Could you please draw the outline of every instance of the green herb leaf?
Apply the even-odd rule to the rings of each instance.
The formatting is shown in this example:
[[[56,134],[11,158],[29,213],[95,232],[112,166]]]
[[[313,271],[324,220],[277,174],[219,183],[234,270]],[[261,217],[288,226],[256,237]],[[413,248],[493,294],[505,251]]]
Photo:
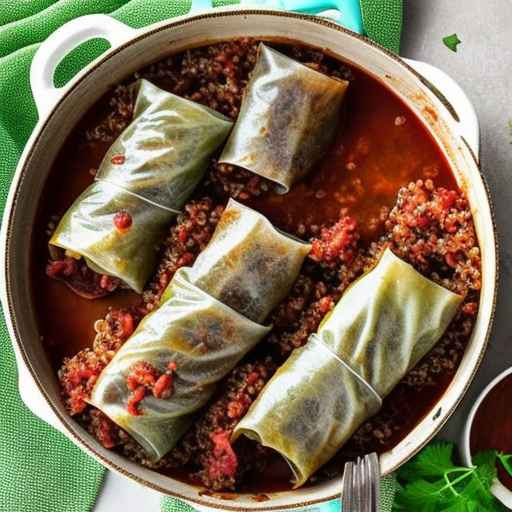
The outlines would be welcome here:
[[[512,454],[505,454],[501,452],[497,454],[497,456],[502,465],[510,476],[512,476],[512,461],[511,463],[512,458]]]
[[[452,34],[443,38],[443,42],[447,48],[454,52],[457,52],[457,47],[461,42],[456,33]]]
[[[439,490],[443,485],[443,483],[440,479],[438,482],[430,483],[424,480],[418,480],[401,489],[397,494],[394,506],[394,510],[407,511],[416,510],[420,510],[423,512],[436,512],[438,502],[440,501]]]
[[[485,450],[481,451],[472,457],[473,463],[477,466],[486,465],[495,466],[498,455],[498,452],[495,450]]]
[[[498,459],[512,474],[512,455],[500,454],[493,450],[485,451],[475,455],[473,459],[475,466],[469,468],[456,465],[453,459],[454,445],[450,443],[442,443],[436,442],[429,445],[399,471],[398,478],[399,487],[393,507],[393,511],[442,512],[493,512],[505,510],[492,494],[490,489],[493,481],[497,475],[496,463]]]
[[[425,477],[444,477],[445,472],[453,468],[452,456],[454,447],[452,443],[437,442],[429,445],[425,448],[414,458],[399,471],[399,478],[406,480],[412,480]]]
[[[473,502],[466,502],[462,500],[458,500],[458,501],[454,503],[450,506],[447,508],[442,508],[443,512],[472,512],[481,509],[475,508],[470,508],[472,507],[471,503],[476,503],[477,507],[479,503]]]
[[[485,485],[489,487],[491,486],[492,482],[497,476],[497,472],[496,463],[498,455],[496,451],[492,450],[481,452],[473,457],[473,461],[477,467],[477,471],[478,475]]]

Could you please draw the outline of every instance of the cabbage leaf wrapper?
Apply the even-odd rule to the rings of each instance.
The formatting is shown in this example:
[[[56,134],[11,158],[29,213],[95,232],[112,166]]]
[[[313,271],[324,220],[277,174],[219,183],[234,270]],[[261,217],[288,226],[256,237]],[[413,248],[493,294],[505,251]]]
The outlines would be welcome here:
[[[455,315],[462,298],[422,276],[411,266],[386,249],[376,267],[352,284],[304,347],[296,349],[268,383],[235,430],[234,440],[242,434],[277,451],[287,460],[294,474],[294,487],[302,486],[312,474],[335,454],[365,420],[374,415],[381,408],[382,400],[438,341]]]
[[[206,171],[210,156],[225,140],[232,126],[231,121],[213,110],[165,91],[145,80],[140,80],[132,121],[108,150],[96,174],[95,180],[75,201],[61,219],[50,241],[51,245],[60,247],[84,258],[90,268],[97,272],[117,277],[139,293],[155,268],[159,242],[169,224],[186,202]],[[121,230],[114,225],[114,216],[120,212],[127,212],[131,219],[131,227]]]
[[[279,192],[287,193],[293,184],[305,176],[333,142],[338,127],[343,99],[349,82],[329,77],[302,64],[262,44],[258,51],[258,58],[245,91],[239,115],[219,161],[244,168],[277,183]]]
[[[275,229],[265,217],[249,208],[231,201],[220,219],[213,238],[193,267],[184,267],[178,270],[162,297],[159,307],[143,319],[134,333],[121,348],[101,374],[93,390],[91,402],[135,438],[153,460],[158,460],[168,452],[190,426],[196,412],[208,402],[215,390],[217,383],[269,332],[270,327],[263,324],[270,310],[276,307],[298,276],[303,261],[310,249],[309,245],[295,240]],[[148,363],[163,374],[171,363],[175,366],[172,393],[163,399],[147,391],[140,405],[140,415],[132,415],[127,408],[131,393],[126,380],[138,363]],[[239,286],[250,286],[254,304],[251,308],[244,302],[237,303],[237,297],[244,297]],[[276,279],[281,289],[271,293],[267,281]],[[231,274],[231,278],[222,280],[223,273]],[[263,296],[257,297],[254,291],[259,291]]]
[[[217,299],[255,322],[262,322],[270,312],[275,307],[286,297],[311,247],[309,244],[297,240],[276,230],[265,216],[231,198],[207,247],[198,257],[192,267],[185,270],[188,280]],[[164,301],[167,294],[167,290],[163,296]]]

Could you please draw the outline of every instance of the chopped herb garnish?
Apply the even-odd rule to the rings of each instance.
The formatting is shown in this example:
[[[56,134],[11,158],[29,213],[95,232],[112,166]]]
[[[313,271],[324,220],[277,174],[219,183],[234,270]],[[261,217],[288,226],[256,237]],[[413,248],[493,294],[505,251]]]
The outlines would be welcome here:
[[[454,33],[454,34],[447,36],[443,38],[443,42],[447,48],[448,47],[452,52],[457,52],[457,47],[461,42],[462,41],[458,38],[457,34]]]
[[[451,443],[437,442],[431,444],[424,449],[413,459],[399,470],[398,479],[400,486],[392,511],[410,511],[415,510],[433,512],[470,512],[474,511],[485,512],[505,511],[506,509],[492,494],[490,490],[493,481],[497,476],[497,462],[499,461],[512,476],[512,455],[506,455],[493,450],[478,453],[473,459],[475,465],[469,468],[456,465],[453,459],[454,445]]]

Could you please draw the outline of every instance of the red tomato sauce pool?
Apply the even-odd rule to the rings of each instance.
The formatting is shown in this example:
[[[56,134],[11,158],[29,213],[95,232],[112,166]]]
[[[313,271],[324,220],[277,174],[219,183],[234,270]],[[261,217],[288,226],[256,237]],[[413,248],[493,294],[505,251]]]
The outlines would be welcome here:
[[[488,394],[482,402],[477,411],[473,421],[470,437],[470,445],[471,453],[474,454],[484,450],[494,449],[508,454],[512,453],[512,373],[499,382]],[[512,478],[499,462],[498,467],[499,479],[506,487],[512,491]]]

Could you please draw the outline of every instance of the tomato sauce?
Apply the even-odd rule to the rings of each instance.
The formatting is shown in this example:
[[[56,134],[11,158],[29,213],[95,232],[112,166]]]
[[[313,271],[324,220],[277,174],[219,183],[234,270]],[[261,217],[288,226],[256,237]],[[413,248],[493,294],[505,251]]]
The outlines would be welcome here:
[[[433,179],[436,185],[448,188],[457,188],[455,179],[437,145],[420,121],[399,98],[376,80],[358,70],[354,70],[355,78],[351,83],[345,100],[346,112],[340,124],[339,135],[330,151],[305,180],[299,183],[286,195],[275,195],[251,202],[253,206],[264,213],[282,228],[300,222],[321,224],[328,220],[334,222],[339,218],[341,209],[345,208],[348,214],[357,220],[362,237],[368,241],[379,236],[379,215],[383,207],[391,207],[395,202],[399,188],[419,179]]]
[[[433,179],[436,186],[457,188],[456,182],[440,149],[421,122],[396,95],[376,80],[357,69],[352,69],[354,76],[345,100],[345,108],[335,143],[306,179],[297,185],[286,195],[268,194],[264,197],[249,200],[249,204],[263,213],[276,225],[285,230],[290,226],[334,223],[339,219],[341,210],[357,220],[364,244],[369,243],[381,234],[385,213],[395,203],[398,190],[412,181]],[[94,180],[90,170],[98,167],[110,144],[97,142],[92,146],[85,140],[84,132],[93,127],[103,118],[110,99],[107,94],[82,120],[71,134],[57,158],[43,194],[39,214],[41,226],[33,235],[33,287],[35,308],[39,318],[40,332],[51,361],[57,370],[63,358],[91,345],[94,336],[93,323],[103,317],[109,308],[140,303],[140,296],[127,290],[96,300],[86,300],[76,295],[62,283],[48,278],[45,274],[45,266],[48,259],[48,237],[44,229],[52,216],[61,216],[78,195]],[[404,428],[394,433],[389,443],[374,447],[379,451],[388,450],[398,443],[430,410],[449,384],[452,375],[440,376],[436,384],[417,392],[402,387],[395,390],[388,401],[392,407],[403,407]],[[289,489],[290,471],[280,458],[266,474],[265,482],[253,482],[248,491]],[[350,443],[332,463],[339,466],[351,451]]]
[[[497,384],[488,394],[482,402],[477,411],[473,421],[470,436],[470,445],[471,453],[475,454],[480,451],[492,449],[508,454],[512,453],[512,409],[511,405],[512,389],[512,375],[509,375]],[[500,481],[509,489],[512,491],[512,478],[499,462],[498,465],[498,472]]]

